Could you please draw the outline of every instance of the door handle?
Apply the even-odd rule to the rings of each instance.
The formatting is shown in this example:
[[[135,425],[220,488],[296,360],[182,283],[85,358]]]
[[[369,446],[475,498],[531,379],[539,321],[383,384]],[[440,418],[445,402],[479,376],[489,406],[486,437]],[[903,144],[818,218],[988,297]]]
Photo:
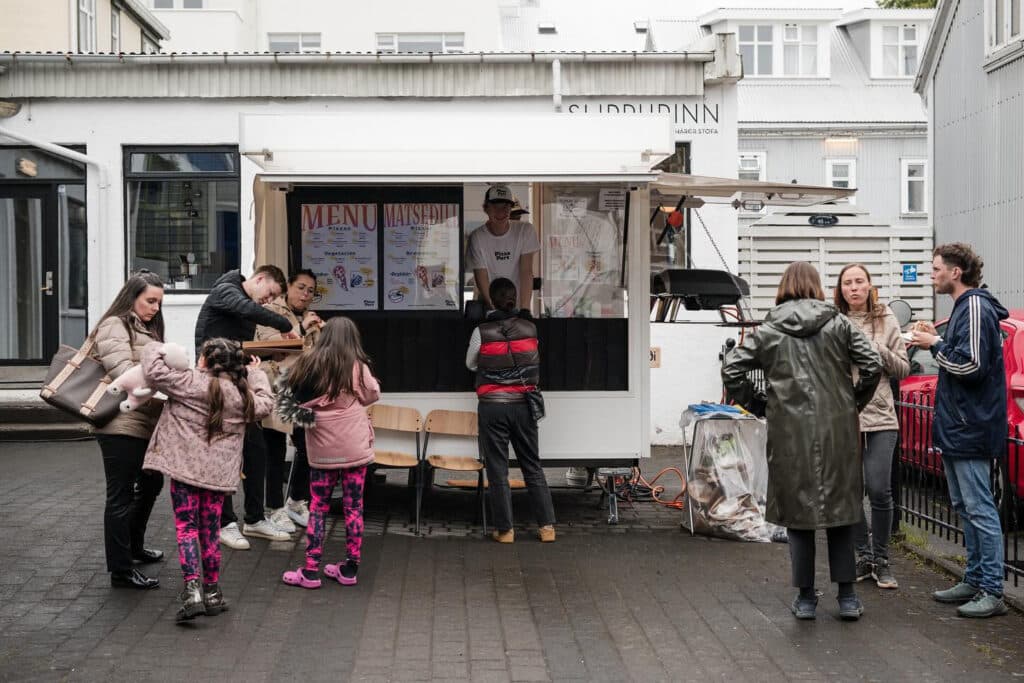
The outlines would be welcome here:
[[[46,271],[45,285],[39,289],[48,296],[53,296],[53,271]]]

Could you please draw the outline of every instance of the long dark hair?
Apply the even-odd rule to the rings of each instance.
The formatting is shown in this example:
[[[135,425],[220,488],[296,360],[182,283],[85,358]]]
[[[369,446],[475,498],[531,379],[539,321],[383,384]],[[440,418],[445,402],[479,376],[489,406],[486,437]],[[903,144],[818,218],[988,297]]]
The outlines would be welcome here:
[[[114,317],[119,318],[124,324],[128,332],[130,340],[134,343],[135,333],[131,318],[135,301],[149,286],[164,288],[164,283],[158,275],[150,271],[144,269],[130,275],[114,299],[107,311],[103,314],[90,334],[94,335],[100,324],[109,318]],[[162,307],[149,322],[139,321],[156,341],[163,342],[165,330]]]
[[[200,350],[200,357],[204,360],[206,372],[211,376],[207,396],[209,411],[207,422],[207,444],[211,441],[212,436],[223,428],[223,397],[220,380],[224,378],[229,379],[235,386],[242,397],[244,409],[244,418],[247,423],[255,421],[254,400],[248,388],[248,375],[246,357],[239,343],[225,338],[213,338],[206,341]]]
[[[370,367],[371,361],[363,349],[359,330],[352,320],[342,315],[330,318],[323,327],[313,347],[302,354],[288,372],[286,381],[295,394],[311,394],[315,397],[325,395],[331,400],[336,399],[342,392],[354,394],[353,369],[356,363]],[[360,372],[359,381],[362,389],[362,376]]]

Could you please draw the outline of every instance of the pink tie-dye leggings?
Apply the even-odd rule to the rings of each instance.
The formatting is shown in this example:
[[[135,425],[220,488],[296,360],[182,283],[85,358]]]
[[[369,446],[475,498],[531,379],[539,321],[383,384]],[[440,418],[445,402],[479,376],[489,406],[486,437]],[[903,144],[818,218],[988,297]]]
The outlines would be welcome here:
[[[219,544],[220,522],[225,493],[205,489],[171,479],[170,493],[174,513],[180,564],[185,582],[200,578],[200,562],[202,565],[204,584],[218,583],[221,555]]]
[[[342,487],[344,515],[345,519],[347,559],[359,564],[364,527],[363,510],[363,493],[367,468],[363,466],[350,469],[327,469],[310,468],[310,488],[311,500],[307,531],[306,570],[313,572],[319,571],[324,542],[326,517],[330,506],[331,496],[340,479]]]

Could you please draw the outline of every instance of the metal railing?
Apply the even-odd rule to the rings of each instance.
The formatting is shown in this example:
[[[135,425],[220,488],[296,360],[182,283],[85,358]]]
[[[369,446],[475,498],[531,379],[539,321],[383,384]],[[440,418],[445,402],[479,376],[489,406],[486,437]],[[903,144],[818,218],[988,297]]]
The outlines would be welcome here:
[[[929,395],[916,392],[903,392],[896,404],[901,427],[894,468],[896,473],[894,495],[903,520],[921,529],[956,543],[964,545],[964,534],[959,517],[951,506],[940,456],[933,450],[932,435],[934,408]],[[1004,534],[1004,578],[1018,587],[1024,577],[1024,452],[1024,440],[1019,433],[1011,433],[1007,438],[1007,452],[1005,457],[991,460],[991,482]]]

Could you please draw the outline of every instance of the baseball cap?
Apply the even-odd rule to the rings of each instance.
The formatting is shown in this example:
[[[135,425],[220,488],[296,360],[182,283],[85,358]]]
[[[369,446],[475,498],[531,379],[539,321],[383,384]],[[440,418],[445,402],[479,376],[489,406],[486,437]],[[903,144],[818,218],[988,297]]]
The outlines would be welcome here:
[[[521,204],[519,200],[515,198],[510,213],[513,218],[530,213]]]
[[[497,184],[489,187],[485,195],[484,203],[501,202],[506,202],[512,205],[515,201],[514,197],[509,187],[503,184]]]

